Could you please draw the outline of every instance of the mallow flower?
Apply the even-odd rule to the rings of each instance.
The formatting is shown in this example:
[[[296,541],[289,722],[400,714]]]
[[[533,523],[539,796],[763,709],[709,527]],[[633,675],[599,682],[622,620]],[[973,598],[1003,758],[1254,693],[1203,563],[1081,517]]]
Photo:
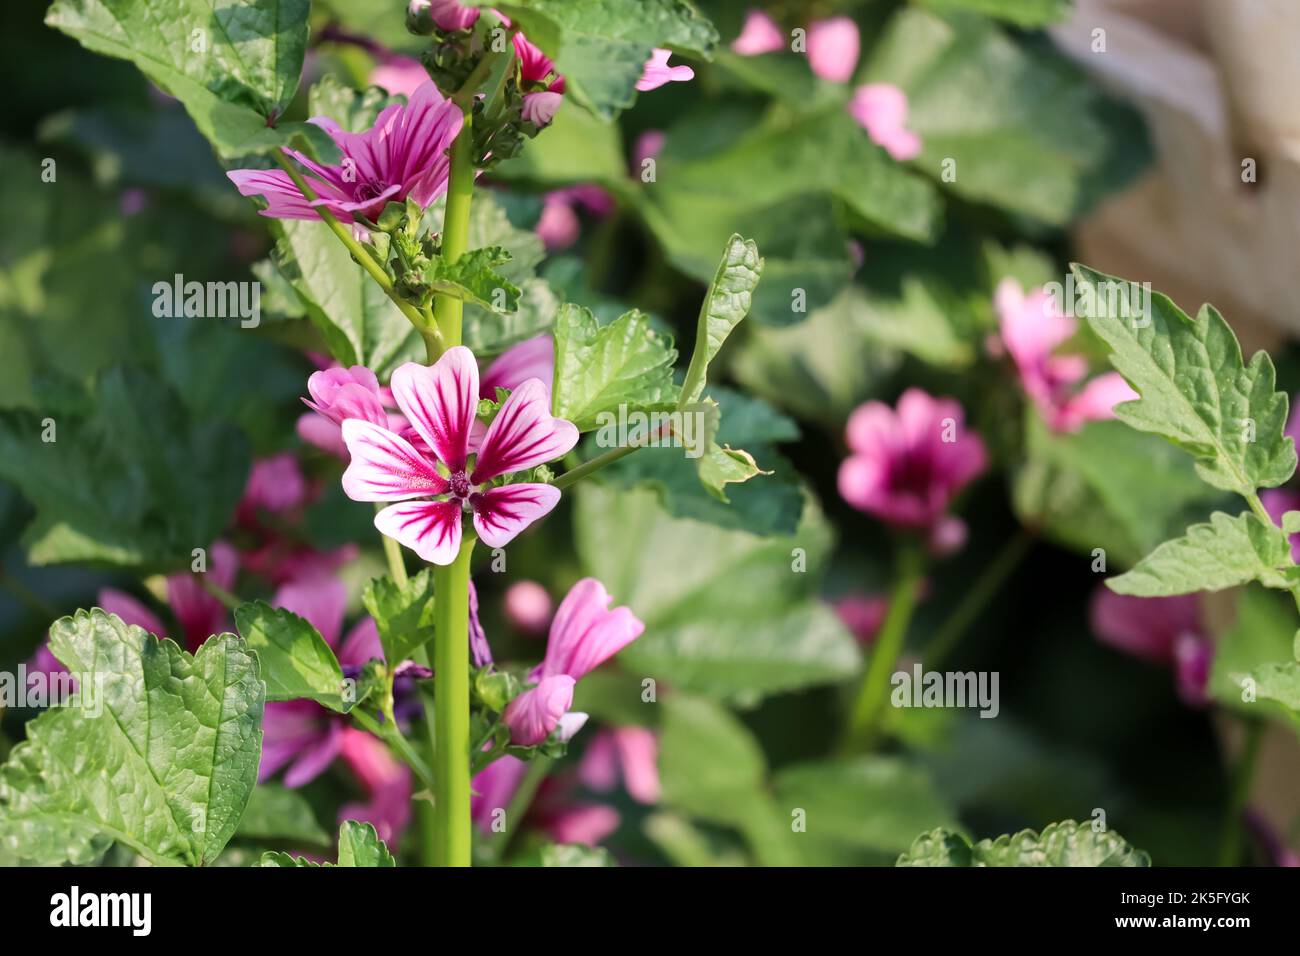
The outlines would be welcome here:
[[[574,585],[561,603],[551,624],[546,652],[542,662],[528,674],[534,685],[511,700],[501,718],[510,729],[512,742],[524,746],[540,744],[559,726],[563,735],[571,734],[573,725],[562,726],[562,720],[579,716],[570,712],[574,688],[578,680],[616,654],[644,632],[644,624],[626,607],[609,608],[612,599],[601,583],[593,578],[585,578]]]
[[[807,51],[810,67],[817,76],[834,83],[847,83],[853,75],[860,53],[860,39],[858,27],[852,19],[846,16],[837,16],[813,22],[807,29]]]
[[[627,794],[642,804],[656,804],[661,797],[661,786],[657,763],[658,755],[658,740],[649,728],[627,726],[601,729],[591,737],[578,768],[578,777],[584,785],[595,792],[606,793],[613,789],[621,776]]]
[[[347,418],[360,418],[389,428],[400,433],[406,426],[405,420],[389,413],[385,399],[386,390],[382,389],[374,372],[364,366],[357,365],[349,367],[331,367],[313,373],[308,380],[309,397],[301,399],[315,414],[302,415],[296,425],[296,432],[304,441],[341,458],[347,459],[346,446],[342,440],[341,425]],[[386,396],[391,402],[391,391]]]
[[[463,515],[470,514],[478,537],[491,548],[503,547],[528,525],[553,509],[561,496],[553,485],[534,483],[495,484],[496,480],[563,456],[578,442],[578,431],[572,423],[551,416],[549,391],[539,379],[525,380],[505,399],[471,460],[471,440],[479,399],[479,372],[472,352],[464,346],[451,347],[432,367],[409,362],[394,371],[390,384],[396,403],[423,444],[422,449],[385,426],[360,418],[345,419],[341,430],[352,460],[342,479],[345,493],[355,501],[396,502],[375,515],[375,526],[431,563],[449,565],[460,551]]]
[[[509,585],[506,589],[503,598],[503,609],[505,617],[512,627],[524,634],[531,636],[540,636],[546,633],[552,618],[554,609],[550,595],[544,587],[536,581],[522,580]]]
[[[695,74],[692,68],[684,65],[671,66],[667,63],[673,52],[662,48],[654,48],[651,59],[644,65],[642,76],[636,84],[636,89],[643,92],[653,90],[672,82],[680,82],[692,80]]]
[[[867,132],[872,141],[886,150],[892,158],[900,162],[912,159],[920,154],[922,147],[920,136],[907,128],[908,105],[905,93],[899,87],[886,83],[873,83],[857,87],[848,106],[848,111]]]
[[[285,170],[236,169],[227,174],[243,196],[263,195],[269,205],[260,212],[263,216],[285,219],[320,219],[320,209],[326,209],[342,222],[355,222],[358,216],[374,221],[388,202],[410,199],[425,208],[446,191],[450,160],[447,151],[459,132],[464,118],[460,107],[440,93],[432,80],[427,80],[414,90],[407,104],[393,104],[384,109],[370,128],[358,134],[345,131],[330,117],[313,117],[308,121],[326,131],[343,155],[339,165],[321,165],[300,153],[286,148],[284,152],[304,167],[304,179],[319,197],[308,201]]]
[[[988,460],[981,437],[965,427],[962,407],[952,399],[934,397],[914,387],[903,393],[894,409],[879,401],[870,401],[858,407],[849,418],[845,436],[852,454],[839,466],[838,481],[839,492],[849,504],[892,525],[925,533],[933,550],[944,555],[958,549],[965,540],[965,524],[947,511],[955,495],[984,469]]]
[[[767,13],[757,9],[749,9],[747,13],[741,32],[732,42],[730,48],[734,53],[744,56],[754,56],[779,51],[786,48],[787,40],[777,23]]]
[[[552,777],[545,780],[526,814],[529,823],[543,830],[554,843],[595,846],[616,830],[620,822],[619,812],[608,805],[573,800],[569,792],[571,786]],[[507,754],[499,758],[472,779],[471,820],[483,833],[491,832],[500,812],[507,809],[527,772],[528,763]]]
[[[1093,631],[1102,642],[1133,656],[1174,669],[1179,697],[1190,706],[1201,707],[1208,702],[1206,687],[1213,658],[1213,646],[1202,623],[1199,598],[1194,594],[1165,597],[1140,597],[1118,594],[1099,584],[1091,600],[1090,618]]]
[[[1062,313],[1053,297],[1041,288],[1025,293],[1015,279],[1005,278],[999,284],[995,294],[995,306],[999,320],[1000,338],[991,342],[991,350],[996,354],[1004,350],[1012,359],[1026,394],[1039,410],[1050,429],[1057,432],[1076,432],[1085,422],[1114,418],[1114,405],[1139,397],[1118,372],[1110,372],[1097,376],[1079,388],[1088,371],[1086,359],[1080,355],[1058,355],[1055,350],[1075,334],[1077,323],[1075,319]]]

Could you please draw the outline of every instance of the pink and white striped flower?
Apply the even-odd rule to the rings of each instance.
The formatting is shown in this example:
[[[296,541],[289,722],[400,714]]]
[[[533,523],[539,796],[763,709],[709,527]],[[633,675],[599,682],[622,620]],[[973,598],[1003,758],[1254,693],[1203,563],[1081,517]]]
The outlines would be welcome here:
[[[345,494],[357,501],[396,502],[377,514],[374,525],[383,533],[415,551],[422,559],[441,566],[452,562],[462,547],[462,516],[469,512],[479,538],[490,547],[503,547],[532,522],[550,512],[560,500],[560,489],[541,483],[494,484],[493,480],[520,472],[564,455],[578,442],[578,431],[572,423],[551,416],[549,391],[539,379],[524,380],[506,399],[472,458],[471,439],[479,398],[479,371],[470,349],[460,346],[449,349],[432,367],[409,362],[392,373],[391,386],[395,401],[427,450],[421,449],[390,429],[360,418],[345,419],[341,430],[352,460],[342,479]]]

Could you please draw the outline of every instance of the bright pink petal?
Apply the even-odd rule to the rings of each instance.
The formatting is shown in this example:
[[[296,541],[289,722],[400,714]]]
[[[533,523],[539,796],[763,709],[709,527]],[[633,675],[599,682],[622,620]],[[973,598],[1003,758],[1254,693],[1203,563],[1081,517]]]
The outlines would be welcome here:
[[[773,19],[761,10],[751,9],[747,13],[741,33],[731,44],[731,50],[739,55],[752,56],[778,51],[786,48],[786,37]]]
[[[550,390],[552,386],[554,367],[554,340],[550,334],[543,334],[523,341],[506,350],[491,363],[482,375],[479,392],[480,397],[495,400],[497,387],[512,391],[531,378],[539,379]]]
[[[646,727],[622,727],[613,731],[621,764],[625,788],[632,798],[644,804],[656,804],[661,797],[661,785],[657,763],[658,755],[658,745],[656,735]]]
[[[463,511],[458,501],[437,502],[425,501],[403,503],[390,506],[377,514],[374,523],[378,530],[416,552],[423,559],[436,565],[449,565],[459,553],[462,537],[462,519]]]
[[[293,789],[309,783],[330,767],[339,754],[342,743],[343,726],[336,721],[329,721],[322,737],[314,741],[301,751],[286,772],[283,779],[284,786]]]
[[[561,499],[560,490],[551,485],[532,483],[520,483],[492,488],[474,495],[471,500],[474,514],[474,525],[480,539],[491,548],[503,548],[530,524],[551,511]]]
[[[581,231],[581,223],[571,203],[549,195],[544,201],[541,214],[535,227],[535,231],[543,243],[547,251],[553,253],[571,247],[577,240]]]
[[[327,453],[344,460],[348,459],[347,447],[343,440],[340,425],[313,411],[299,417],[296,423],[295,429],[299,437],[305,442]]]
[[[453,473],[464,471],[468,450],[470,432],[476,416],[479,392],[479,376],[477,364],[471,351],[462,345],[447,350],[432,367],[408,362],[393,373],[391,383],[394,399],[411,424],[433,450],[441,462]]]
[[[507,621],[516,629],[531,636],[539,636],[547,632],[554,610],[553,603],[547,590],[536,581],[524,580],[507,586],[503,599],[503,607]]]
[[[384,660],[384,655],[376,623],[370,616],[364,616],[349,631],[338,651],[338,661],[344,667],[363,665],[372,659]]]
[[[615,654],[638,637],[644,630],[644,624],[626,607],[609,608],[612,599],[599,580],[586,578],[574,585],[558,609],[551,626],[546,654],[542,663],[534,672],[535,678],[563,674],[579,679]]]
[[[555,418],[550,414],[550,391],[539,379],[529,379],[513,391],[495,417],[479,450],[471,481],[480,484],[501,475],[517,472],[558,458],[573,448],[579,437],[577,428],[566,420]]]
[[[308,621],[332,648],[338,644],[346,611],[348,595],[346,585],[331,574],[317,573],[285,583],[275,593],[271,602],[273,606],[282,608]]]
[[[579,803],[569,805],[548,815],[545,826],[546,832],[556,843],[596,846],[617,830],[622,818],[616,809],[608,805]]]
[[[527,771],[528,763],[507,754],[499,758],[472,779],[471,816],[475,824],[484,832],[490,832],[497,811],[505,811]]]
[[[811,23],[807,33],[807,48],[810,66],[815,74],[823,79],[836,83],[847,83],[853,75],[860,53],[860,39],[858,27],[850,17],[838,16]]]
[[[424,83],[430,79],[429,74],[418,60],[407,56],[394,55],[386,58],[373,69],[369,77],[369,83],[380,87],[392,94],[398,94],[409,97]]]
[[[649,61],[644,65],[643,74],[636,84],[636,89],[643,92],[656,89],[670,82],[690,81],[694,76],[694,70],[687,65],[669,66],[668,61],[673,52],[667,49],[655,48]]]
[[[352,459],[342,478],[342,487],[349,497],[357,501],[397,501],[440,494],[447,490],[448,483],[437,471],[433,463],[416,451],[408,441],[382,427],[357,419],[349,419],[342,424],[342,435]]]
[[[525,691],[510,701],[502,715],[502,720],[511,732],[511,742],[521,746],[532,746],[542,743],[557,726],[561,717],[571,708],[575,679],[565,673],[542,678],[536,687]]]

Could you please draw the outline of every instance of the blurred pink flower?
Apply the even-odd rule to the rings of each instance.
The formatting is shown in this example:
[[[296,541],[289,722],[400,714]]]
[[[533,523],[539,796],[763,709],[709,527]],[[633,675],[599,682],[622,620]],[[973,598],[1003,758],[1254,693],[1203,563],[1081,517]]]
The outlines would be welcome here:
[[[453,31],[469,29],[477,22],[481,11],[476,8],[466,6],[454,0],[418,0],[418,6],[427,8],[432,19],[443,31]],[[412,7],[417,6],[413,2]]]
[[[881,146],[898,162],[912,159],[919,155],[922,147],[920,137],[906,128],[908,109],[906,96],[902,90],[890,84],[878,83],[860,86],[856,89],[848,107],[850,114],[866,130],[872,141]]]
[[[410,98],[419,87],[430,80],[429,75],[420,61],[411,57],[393,54],[382,58],[372,70],[369,77],[369,83],[380,87],[395,95],[402,95]]]
[[[507,621],[517,630],[530,636],[539,636],[546,633],[552,617],[553,604],[549,594],[543,586],[533,580],[523,580],[510,585],[506,590],[504,597],[504,611]]]
[[[845,15],[814,21],[807,29],[807,49],[810,67],[817,76],[834,83],[847,83],[853,75],[860,53],[860,38],[858,28],[854,21]]]
[[[255,461],[237,509],[237,518],[242,524],[254,521],[259,512],[278,514],[294,511],[306,503],[309,489],[295,456],[287,452],[269,456]]]
[[[632,171],[634,175],[639,175],[645,160],[656,158],[662,150],[666,141],[666,133],[659,129],[649,129],[642,132],[634,142]]]
[[[614,210],[614,199],[604,190],[594,185],[576,185],[549,192],[545,195],[542,213],[535,230],[550,253],[570,247],[578,238],[580,231],[580,223],[576,213],[577,206],[581,206],[597,217],[604,218]]]
[[[1051,294],[1040,288],[1025,294],[1016,279],[1004,278],[995,293],[995,306],[999,316],[1000,340],[993,343],[995,353],[1004,348],[1015,364],[1023,389],[1039,410],[1049,428],[1057,432],[1076,432],[1085,422],[1114,418],[1114,405],[1139,398],[1137,394],[1117,372],[1105,373],[1094,378],[1078,390],[1078,383],[1087,375],[1087,360],[1081,355],[1054,355],[1056,348],[1073,336],[1077,327],[1076,319],[1062,314]]]
[[[285,219],[320,219],[319,208],[325,208],[343,222],[354,222],[358,215],[374,221],[388,202],[410,199],[424,208],[445,192],[449,168],[447,151],[462,126],[462,109],[440,93],[431,79],[413,91],[407,104],[393,104],[382,111],[371,128],[361,133],[346,132],[330,117],[314,117],[308,121],[326,131],[344,155],[339,165],[324,166],[293,150],[283,150],[305,169],[304,178],[319,198],[308,201],[284,170],[232,170],[227,174],[243,196],[262,195],[269,203],[260,215]]]
[[[741,32],[731,43],[730,49],[739,55],[748,56],[760,55],[785,49],[787,44],[786,37],[774,20],[763,11],[751,8],[747,13]]]
[[[657,763],[658,753],[657,739],[651,730],[641,727],[620,727],[598,731],[591,739],[578,769],[578,777],[589,789],[603,793],[612,791],[620,776],[629,795],[639,802],[646,804],[657,803],[661,795],[661,786]]]
[[[585,578],[574,585],[559,607],[551,625],[545,658],[528,676],[536,685],[514,698],[503,713],[503,721],[511,730],[512,741],[523,746],[539,745],[555,729],[572,704],[573,688],[577,681],[614,655],[643,632],[645,626],[627,607],[609,608],[612,599],[601,583],[593,578]]]
[[[621,818],[615,809],[601,804],[573,801],[570,796],[568,784],[547,779],[526,814],[526,819],[543,830],[552,841],[563,844],[577,843],[593,846],[601,842],[617,829]],[[494,825],[509,808],[510,802],[527,772],[528,764],[509,754],[498,759],[474,777],[472,782],[471,819],[482,833],[493,832]],[[517,827],[517,821],[504,820],[506,827]]]
[[[554,341],[552,335],[547,333],[524,340],[509,348],[495,359],[481,375],[479,397],[495,400],[497,387],[512,391],[529,379],[539,379],[549,392],[552,386],[554,370]]]
[[[166,578],[168,602],[180,626],[186,646],[192,653],[210,636],[227,630],[230,622],[229,613],[224,604],[204,588],[199,574],[182,572],[170,575]],[[203,574],[210,581],[226,591],[233,590],[239,567],[239,555],[233,546],[223,541],[216,541],[207,551],[207,569]]]
[[[489,484],[496,477],[525,471],[567,453],[577,443],[578,431],[571,423],[551,416],[549,391],[541,381],[531,378],[514,390],[493,419],[469,469],[470,442],[479,399],[479,372],[472,352],[461,345],[448,350],[432,367],[409,362],[394,371],[391,385],[396,402],[428,451],[376,423],[356,418],[346,419],[341,427],[352,460],[342,479],[345,493],[356,501],[396,502],[375,515],[375,527],[434,564],[449,564],[461,550],[462,517],[468,510],[479,538],[490,548],[504,547],[524,528],[553,509],[561,496],[558,488],[542,483]]]
[[[408,768],[392,757],[386,745],[372,735],[353,727],[344,726],[339,747],[339,755],[366,791],[367,800],[347,803],[339,808],[338,822],[351,819],[373,824],[380,838],[391,845],[400,838],[410,820],[412,788],[412,774]]]
[[[1201,621],[1199,597],[1195,594],[1147,598],[1116,594],[1104,585],[1099,585],[1093,595],[1090,606],[1090,618],[1093,631],[1102,642],[1133,656],[1174,669],[1180,698],[1191,706],[1204,706],[1208,701],[1206,689],[1214,650]]]
[[[693,68],[683,65],[671,66],[667,63],[673,51],[655,47],[651,59],[645,63],[642,76],[636,84],[636,89],[643,92],[653,90],[672,82],[690,81],[694,76]]]
[[[850,505],[895,526],[926,532],[934,549],[947,554],[964,539],[964,523],[947,512],[954,496],[987,466],[986,450],[979,436],[965,427],[962,407],[953,399],[935,398],[919,389],[910,388],[900,397],[896,410],[878,401],[866,402],[851,414],[845,431],[851,454],[840,466],[838,481],[840,493]]]
[[[833,607],[841,621],[861,644],[869,644],[874,641],[888,610],[888,599],[879,595],[851,594],[843,597],[834,602]]]

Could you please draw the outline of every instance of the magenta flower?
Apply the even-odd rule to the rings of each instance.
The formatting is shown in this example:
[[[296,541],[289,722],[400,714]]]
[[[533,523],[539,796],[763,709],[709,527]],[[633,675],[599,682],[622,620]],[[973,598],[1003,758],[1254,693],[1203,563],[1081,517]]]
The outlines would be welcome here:
[[[669,49],[655,48],[651,59],[645,63],[642,75],[636,85],[636,89],[643,92],[653,90],[672,82],[690,81],[694,76],[693,68],[683,65],[669,66],[668,61],[672,53]]]
[[[541,584],[531,580],[523,580],[510,585],[505,591],[503,605],[505,617],[512,627],[524,634],[531,636],[540,636],[546,633],[553,616],[553,605],[549,594]]]
[[[620,824],[620,816],[614,808],[605,805],[574,801],[571,797],[569,784],[551,778],[545,781],[526,816],[530,823],[541,828],[554,843],[596,845],[612,833]],[[475,825],[484,833],[490,832],[499,815],[507,809],[527,770],[527,763],[507,754],[498,759],[474,777],[472,782],[471,817]],[[516,826],[514,822],[506,821],[508,826]]]
[[[1199,597],[1195,594],[1147,598],[1118,594],[1100,584],[1094,593],[1090,608],[1091,627],[1101,641],[1132,656],[1171,668],[1175,671],[1179,696],[1188,706],[1202,707],[1208,702],[1206,687],[1213,658],[1213,646],[1201,621]]]
[[[901,89],[891,84],[879,83],[860,86],[856,89],[848,107],[850,114],[866,130],[872,141],[884,148],[894,160],[903,161],[912,159],[920,154],[922,147],[920,137],[906,128],[908,109],[906,96]]]
[[[393,54],[383,57],[370,73],[369,83],[380,87],[395,95],[402,95],[410,98],[420,86],[429,81],[430,77],[420,61],[411,57]]]
[[[574,585],[559,607],[551,626],[543,662],[528,675],[536,684],[513,699],[503,712],[503,721],[511,730],[511,739],[516,745],[531,746],[541,743],[559,726],[572,704],[573,689],[577,681],[614,655],[644,631],[644,624],[626,607],[609,608],[612,599],[600,582],[587,577]]]
[[[393,104],[382,111],[371,128],[361,133],[346,132],[330,117],[314,117],[308,121],[327,131],[343,155],[339,165],[321,166],[296,150],[284,151],[305,168],[304,178],[319,198],[308,201],[284,170],[234,170],[227,174],[243,196],[263,195],[269,205],[260,214],[279,219],[319,219],[322,207],[344,222],[354,222],[358,216],[374,221],[388,202],[410,199],[425,208],[446,190],[449,167],[448,149],[459,132],[463,119],[460,107],[443,97],[430,79],[414,90],[407,105]]]
[[[337,366],[313,373],[308,380],[309,397],[302,400],[316,414],[306,414],[297,421],[296,430],[303,440],[344,460],[349,456],[342,438],[341,424],[346,419],[359,418],[401,433],[408,426],[405,419],[389,412],[386,407],[392,393],[381,387],[374,373],[366,367],[358,365],[347,368]]]
[[[434,23],[444,31],[456,31],[469,29],[477,22],[481,11],[476,8],[466,6],[454,0],[417,0],[411,4],[411,9],[419,8],[426,8]]]
[[[539,379],[550,393],[554,372],[554,340],[550,334],[542,334],[520,342],[506,350],[493,361],[481,375],[479,397],[495,400],[497,388],[513,391],[529,379]]]
[[[657,763],[658,743],[653,731],[642,727],[620,727],[600,730],[591,738],[578,769],[579,779],[591,790],[602,793],[612,791],[621,776],[628,794],[643,804],[656,804],[661,797],[661,786]]]
[[[838,484],[841,495],[852,506],[896,526],[928,533],[932,547],[940,553],[949,553],[964,540],[965,524],[947,513],[954,496],[985,468],[988,459],[980,436],[965,428],[962,407],[953,399],[935,398],[913,387],[902,394],[895,410],[878,401],[869,401],[852,412],[845,433],[852,454],[840,465]]]
[[[463,513],[470,511],[476,533],[489,547],[504,547],[524,528],[553,509],[560,497],[559,488],[541,483],[491,484],[492,480],[526,470],[564,455],[577,443],[578,431],[570,422],[551,417],[548,389],[539,379],[529,379],[514,390],[498,412],[470,463],[470,441],[479,399],[479,372],[472,353],[461,345],[448,350],[431,368],[408,362],[391,376],[394,399],[428,450],[417,450],[409,440],[373,422],[355,418],[343,422],[343,435],[352,459],[343,477],[344,492],[355,501],[397,501],[376,515],[375,526],[433,564],[449,564],[460,551]]]
[[[294,454],[285,452],[269,456],[255,461],[252,468],[236,512],[238,520],[242,523],[253,523],[258,513],[283,514],[294,511],[307,502],[309,488]]]
[[[1078,384],[1087,374],[1087,359],[1078,355],[1055,355],[1056,348],[1075,334],[1076,320],[1061,312],[1052,296],[1040,288],[1025,294],[1015,279],[1005,278],[998,287],[994,298],[1000,325],[1000,342],[994,341],[995,353],[1004,347],[1016,367],[1023,389],[1041,413],[1049,428],[1057,432],[1076,432],[1085,422],[1114,418],[1114,405],[1139,398],[1119,373],[1109,372],[1095,377],[1079,390]]]
[[[880,595],[851,594],[843,597],[834,602],[833,607],[840,620],[860,644],[869,645],[874,641],[887,613],[889,604],[888,599]]]
[[[192,653],[210,636],[229,629],[229,614],[223,603],[203,587],[198,575],[187,572],[168,575],[166,581],[168,602],[181,629],[186,646]],[[233,589],[240,563],[238,553],[232,545],[218,540],[208,549],[206,574],[211,582],[228,591]]]
[[[544,91],[524,94],[521,110],[521,116],[523,120],[539,127],[545,127],[551,123],[563,100],[562,94],[554,91]]]
[[[850,17],[838,16],[813,22],[807,29],[807,51],[811,69],[818,76],[833,83],[847,83],[853,75],[860,53],[860,38],[857,25]]]
[[[410,770],[392,757],[386,745],[372,735],[352,727],[344,727],[338,753],[367,793],[367,800],[347,803],[339,808],[338,822],[350,819],[372,823],[381,839],[390,844],[399,839],[409,822],[411,810],[412,778]]]
[[[754,56],[778,51],[786,48],[786,38],[775,21],[763,11],[751,8],[747,13],[741,32],[731,44],[730,49],[737,54],[745,56]]]
[[[543,209],[535,230],[549,252],[555,252],[571,246],[578,238],[580,231],[580,222],[577,215],[577,207],[581,206],[600,218],[608,216],[614,210],[614,201],[606,191],[597,186],[577,185],[548,192],[544,198]]]

